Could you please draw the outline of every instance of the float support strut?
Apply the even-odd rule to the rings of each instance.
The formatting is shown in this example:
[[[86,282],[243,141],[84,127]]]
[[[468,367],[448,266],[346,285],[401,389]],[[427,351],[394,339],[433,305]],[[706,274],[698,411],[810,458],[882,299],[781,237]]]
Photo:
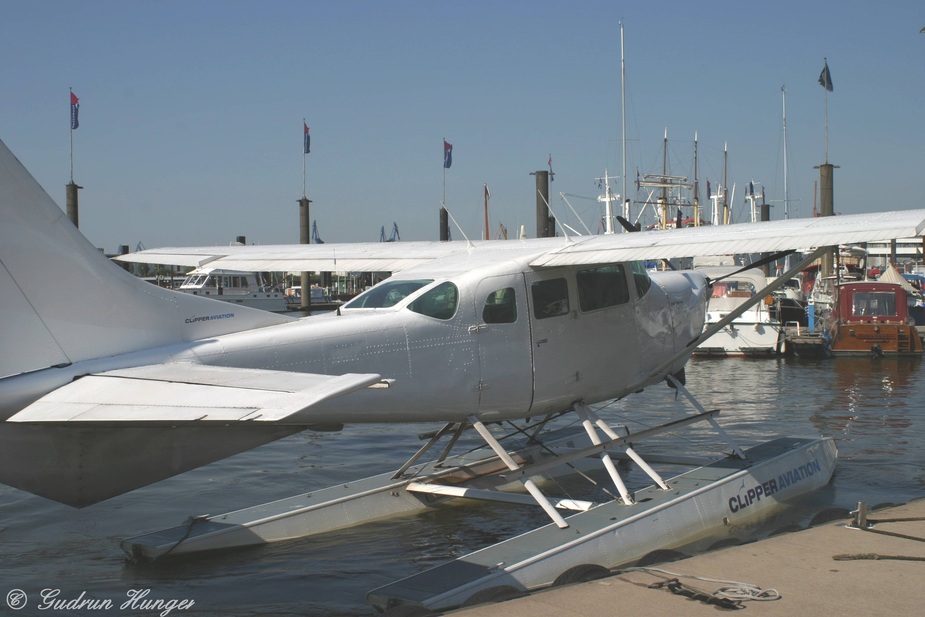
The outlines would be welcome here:
[[[521,471],[522,469],[507,452],[482,422],[474,417],[469,417],[469,421],[483,439],[511,471]],[[567,528],[568,524],[546,497],[530,478],[524,477],[521,481],[526,489],[557,526],[561,528]]]

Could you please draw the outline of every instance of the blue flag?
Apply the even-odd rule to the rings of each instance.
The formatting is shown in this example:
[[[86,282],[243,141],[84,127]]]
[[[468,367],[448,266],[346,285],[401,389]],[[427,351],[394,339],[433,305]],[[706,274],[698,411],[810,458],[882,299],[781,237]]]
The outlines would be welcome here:
[[[444,168],[450,168],[452,163],[452,150],[453,146],[444,139]]]
[[[71,129],[73,130],[78,128],[79,126],[78,114],[79,110],[79,99],[71,90],[70,94],[71,104]]]
[[[303,120],[304,132],[304,154],[310,153],[310,135],[309,128]]]

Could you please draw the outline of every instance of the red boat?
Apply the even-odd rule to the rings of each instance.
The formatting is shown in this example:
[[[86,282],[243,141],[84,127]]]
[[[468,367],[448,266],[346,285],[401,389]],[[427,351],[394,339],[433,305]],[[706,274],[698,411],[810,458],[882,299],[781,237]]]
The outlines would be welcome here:
[[[838,289],[838,296],[833,323],[830,328],[831,337],[830,350],[835,355],[865,354],[884,355],[921,355],[923,348],[922,341],[917,332],[912,318],[909,313],[909,295],[899,284],[866,281],[842,284]]]

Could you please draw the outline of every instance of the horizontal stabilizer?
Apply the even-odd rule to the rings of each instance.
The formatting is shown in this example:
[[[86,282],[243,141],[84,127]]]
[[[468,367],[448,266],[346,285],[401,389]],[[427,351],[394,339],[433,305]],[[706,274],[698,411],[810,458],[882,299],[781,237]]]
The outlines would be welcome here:
[[[382,380],[379,374],[347,374],[335,376],[305,373],[208,366],[183,363],[144,366],[84,376],[44,396],[9,419],[12,423],[101,423],[127,426],[163,423],[244,422],[311,424],[310,414],[300,414],[319,402],[377,384]]]

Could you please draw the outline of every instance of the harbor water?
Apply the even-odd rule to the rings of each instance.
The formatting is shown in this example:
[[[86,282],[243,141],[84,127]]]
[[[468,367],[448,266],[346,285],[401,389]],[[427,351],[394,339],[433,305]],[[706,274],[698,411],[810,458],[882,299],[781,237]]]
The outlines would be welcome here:
[[[143,564],[127,562],[118,544],[122,539],[183,523],[189,515],[216,514],[321,488],[396,468],[420,446],[417,435],[436,427],[426,425],[347,426],[341,433],[303,433],[87,508],[77,510],[0,485],[0,592],[0,614],[34,615],[375,615],[364,599],[369,590],[547,522],[542,511],[514,506],[468,503],[301,540]],[[809,361],[796,358],[766,359],[694,359],[687,367],[687,387],[707,409],[721,409],[720,424],[744,447],[781,435],[834,437],[840,452],[834,482],[788,511],[788,516],[804,525],[817,513],[835,508],[851,510],[862,500],[871,505],[905,502],[925,495],[925,368],[919,359],[876,359],[863,357]],[[660,385],[601,410],[603,417],[636,431],[694,412],[675,391]],[[724,450],[706,424],[659,437],[650,447],[680,454],[714,448],[717,454]],[[27,607],[14,612],[9,605],[24,600]]]

